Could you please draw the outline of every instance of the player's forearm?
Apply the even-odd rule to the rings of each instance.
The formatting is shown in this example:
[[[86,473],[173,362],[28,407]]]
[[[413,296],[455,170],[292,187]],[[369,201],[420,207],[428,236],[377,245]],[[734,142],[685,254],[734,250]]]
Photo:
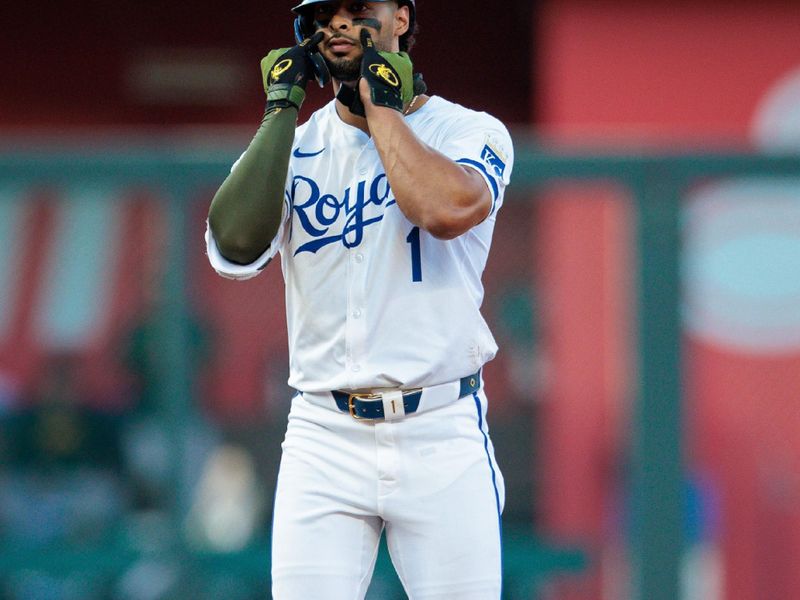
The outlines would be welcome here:
[[[370,131],[386,172],[388,180],[399,207],[407,218],[436,237],[446,239],[457,237],[485,219],[491,208],[491,197],[485,184],[479,175],[471,169],[463,167],[420,141],[406,124],[401,114],[394,110],[371,106],[366,110]]]
[[[223,183],[212,200],[209,216],[209,225],[221,254],[230,261],[242,264],[248,264],[254,261],[266,250],[278,231],[281,221],[284,191],[291,150],[298,114],[297,109],[292,107],[273,111],[265,115],[261,125],[240,162]]]

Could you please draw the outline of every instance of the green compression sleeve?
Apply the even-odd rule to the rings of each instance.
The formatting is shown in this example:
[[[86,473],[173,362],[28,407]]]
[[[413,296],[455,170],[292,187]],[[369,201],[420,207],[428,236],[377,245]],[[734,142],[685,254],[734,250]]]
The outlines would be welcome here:
[[[221,254],[227,259],[238,264],[250,264],[266,250],[278,231],[281,221],[284,191],[290,156],[299,111],[293,107],[281,109],[275,109],[265,114],[260,127],[238,165],[223,183],[213,198],[209,213],[209,225]]]

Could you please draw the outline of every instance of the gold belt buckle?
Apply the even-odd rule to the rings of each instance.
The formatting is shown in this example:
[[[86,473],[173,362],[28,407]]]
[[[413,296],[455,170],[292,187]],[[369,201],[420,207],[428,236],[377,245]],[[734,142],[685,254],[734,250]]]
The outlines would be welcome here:
[[[351,417],[357,420],[363,420],[364,418],[357,415],[355,411],[354,399],[367,400],[374,400],[382,398],[380,394],[360,394],[356,393],[354,394],[348,394],[348,405],[349,413]]]

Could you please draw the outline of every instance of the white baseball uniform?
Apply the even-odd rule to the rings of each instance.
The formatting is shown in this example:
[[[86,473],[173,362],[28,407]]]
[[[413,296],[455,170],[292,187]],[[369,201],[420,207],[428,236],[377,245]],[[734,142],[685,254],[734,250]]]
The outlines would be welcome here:
[[[479,310],[483,297],[482,279],[495,221],[513,165],[513,148],[507,129],[496,119],[435,96],[405,119],[418,138],[454,161],[474,169],[484,178],[494,200],[490,216],[455,240],[439,240],[408,221],[397,206],[376,149],[368,135],[340,120],[333,100],[296,129],[286,186],[282,225],[268,250],[251,265],[236,265],[222,257],[209,230],[205,235],[211,264],[223,276],[242,280],[256,275],[279,251],[285,281],[290,360],[290,385],[298,391],[292,402],[277,488],[273,526],[273,596],[278,599],[354,600],[365,596],[384,526],[393,563],[411,599],[496,599],[500,597],[500,516],[504,500],[503,480],[495,461],[486,421],[487,400],[480,383],[480,370],[498,348]],[[372,391],[375,397],[350,397],[352,391]]]

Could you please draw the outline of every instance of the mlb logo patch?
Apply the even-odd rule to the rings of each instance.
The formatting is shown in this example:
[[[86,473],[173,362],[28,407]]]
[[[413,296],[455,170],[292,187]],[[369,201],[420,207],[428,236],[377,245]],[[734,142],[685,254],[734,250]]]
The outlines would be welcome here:
[[[481,153],[481,160],[499,177],[503,177],[506,167],[505,161],[501,158],[500,153],[487,143],[484,147]]]

